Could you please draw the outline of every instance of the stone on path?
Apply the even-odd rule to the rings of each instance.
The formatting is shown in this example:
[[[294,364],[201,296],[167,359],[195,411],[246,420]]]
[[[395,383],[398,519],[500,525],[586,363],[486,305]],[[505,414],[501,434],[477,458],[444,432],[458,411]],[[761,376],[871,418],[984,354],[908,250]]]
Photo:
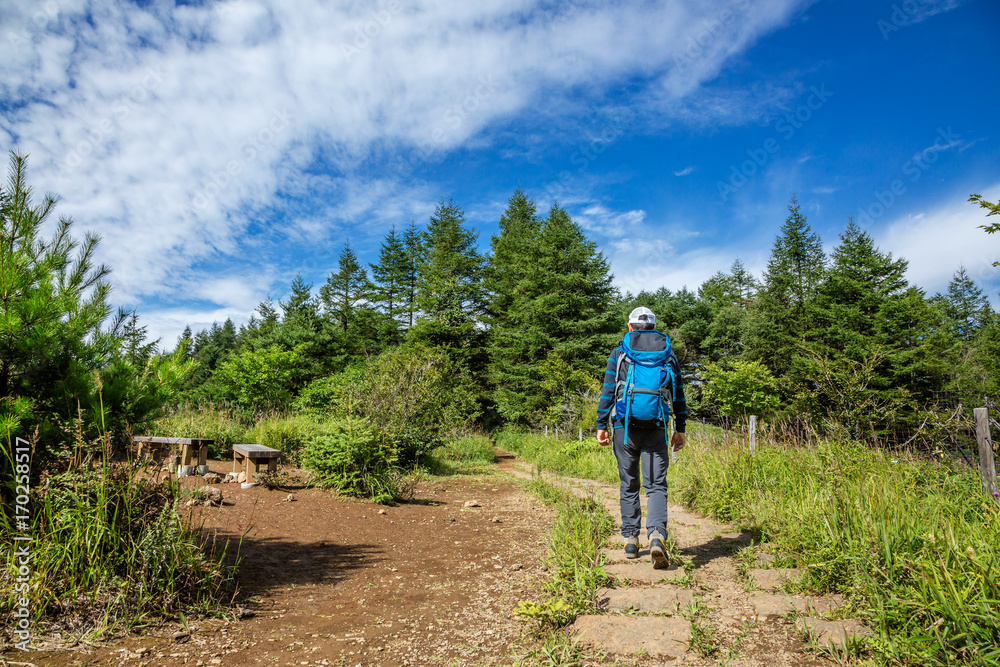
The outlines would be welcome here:
[[[666,569],[653,569],[652,564],[649,559],[645,558],[626,563],[617,563],[604,566],[605,572],[613,577],[618,581],[622,579],[627,579],[634,583],[643,584],[653,584],[665,580],[669,582],[687,575],[684,569],[678,566],[672,566]]]
[[[838,595],[823,597],[804,597],[781,595],[759,592],[754,592],[749,595],[749,603],[755,610],[756,614],[760,620],[770,616],[778,616],[792,611],[802,613],[827,613],[841,607],[844,603],[843,597]]]
[[[625,554],[623,547],[613,548],[607,548],[601,549],[600,553],[604,558],[604,562],[608,564],[615,563],[637,563],[642,561],[643,559],[648,562],[650,559],[650,552],[647,544],[645,547],[641,548],[637,559],[629,559]]]
[[[464,507],[467,508],[481,507],[480,501],[476,500],[469,500],[464,503]]]
[[[809,617],[802,617],[796,623],[798,629],[809,633],[820,646],[825,645],[837,648],[844,648],[848,639],[853,636],[864,637],[870,636],[872,632],[856,619],[850,619],[830,621]]]
[[[203,477],[205,484],[217,484],[223,482],[223,477],[216,473],[209,472]]]
[[[649,588],[600,589],[597,594],[598,607],[610,611],[624,611],[630,609],[645,613],[673,613],[690,605],[694,599],[694,595],[690,590],[684,589],[661,587]]]
[[[604,616],[580,616],[571,627],[583,642],[600,651],[617,654],[634,654],[644,651],[651,656],[682,658],[685,654],[687,644],[690,640],[690,622],[678,617]]]
[[[205,504],[208,505],[220,506],[222,504],[223,496],[221,489],[211,486],[204,487],[205,499]]]
[[[800,576],[801,570],[797,568],[776,568],[774,569],[752,569],[748,570],[748,574],[752,583],[764,590],[775,590],[782,587],[785,583],[796,579]]]

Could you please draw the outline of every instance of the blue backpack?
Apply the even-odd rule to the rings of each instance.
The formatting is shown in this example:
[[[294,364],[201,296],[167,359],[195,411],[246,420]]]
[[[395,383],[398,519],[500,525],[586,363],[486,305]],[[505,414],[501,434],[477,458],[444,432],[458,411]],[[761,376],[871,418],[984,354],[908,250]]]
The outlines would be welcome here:
[[[646,421],[659,420],[666,430],[673,398],[676,392],[676,381],[672,361],[676,362],[669,337],[659,331],[640,331],[627,333],[620,344],[622,352],[618,358],[616,374],[615,402],[613,419],[624,419],[624,442],[628,440],[628,426],[631,419]]]

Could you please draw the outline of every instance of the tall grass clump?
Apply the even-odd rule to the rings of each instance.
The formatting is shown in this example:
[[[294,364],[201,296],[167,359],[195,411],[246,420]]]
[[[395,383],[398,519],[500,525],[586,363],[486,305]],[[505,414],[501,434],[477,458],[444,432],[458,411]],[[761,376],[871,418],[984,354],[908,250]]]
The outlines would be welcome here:
[[[612,519],[603,506],[592,498],[578,498],[566,490],[537,478],[529,484],[529,489],[556,509],[557,519],[551,530],[546,563],[551,571],[551,579],[545,586],[551,597],[543,603],[520,601],[516,615],[535,620],[542,631],[562,627],[572,622],[578,615],[594,610],[597,589],[607,583],[608,579],[598,559],[599,549],[613,530]]]
[[[563,475],[603,481],[618,484],[617,464],[611,446],[600,446],[593,437],[581,441],[577,439],[562,439],[505,428],[496,435],[496,443],[499,448],[510,452],[540,468]]]
[[[984,497],[977,472],[957,463],[931,461],[883,451],[852,442],[821,442],[808,448],[790,448],[764,442],[752,457],[743,443],[710,439],[696,442],[670,470],[671,487],[690,507],[758,533],[787,561],[805,568],[804,586],[820,592],[835,591],[846,593],[853,607],[879,635],[869,646],[882,658],[894,663],[931,664],[997,664],[1000,660],[1000,505]]]
[[[182,406],[175,411],[157,420],[150,435],[173,437],[204,438],[214,439],[215,443],[209,446],[209,456],[214,459],[229,459],[233,456],[232,444],[254,443],[253,436],[254,424],[238,410],[215,404],[208,403],[197,406]]]
[[[427,459],[428,470],[434,474],[443,475],[481,472],[495,463],[497,459],[493,443],[488,436],[480,434],[466,434],[453,437],[449,439],[442,445],[432,450]]]
[[[94,466],[43,474],[44,480],[32,486],[30,494],[30,601],[36,638],[39,629],[66,632],[84,637],[105,636],[154,623],[158,619],[182,613],[221,613],[224,602],[232,596],[233,569],[223,564],[224,550],[216,552],[201,538],[199,531],[183,522],[175,510],[180,488],[173,482],[154,478],[147,470],[105,459]],[[0,567],[0,615],[11,619],[19,595],[14,593],[20,563],[10,548]],[[0,542],[11,544],[19,532],[7,507],[0,514]]]

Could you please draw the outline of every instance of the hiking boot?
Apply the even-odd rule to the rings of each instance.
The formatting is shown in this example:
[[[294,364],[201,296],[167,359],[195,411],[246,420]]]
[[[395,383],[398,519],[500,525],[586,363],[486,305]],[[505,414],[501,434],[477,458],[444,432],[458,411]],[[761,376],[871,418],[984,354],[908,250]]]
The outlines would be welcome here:
[[[662,537],[658,531],[654,531],[650,536],[650,552],[654,569],[666,569],[669,565],[669,559]]]
[[[637,558],[639,553],[638,536],[636,535],[632,535],[627,538],[627,542],[625,546],[625,552],[626,558],[631,559]]]

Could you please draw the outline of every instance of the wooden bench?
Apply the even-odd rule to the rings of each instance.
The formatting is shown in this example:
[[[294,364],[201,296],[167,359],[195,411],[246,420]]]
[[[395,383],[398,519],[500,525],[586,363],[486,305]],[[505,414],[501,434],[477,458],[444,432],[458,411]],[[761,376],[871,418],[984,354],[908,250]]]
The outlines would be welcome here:
[[[256,444],[233,444],[234,459],[233,472],[237,473],[243,470],[247,475],[247,482],[254,482],[249,468],[252,463],[254,475],[260,472],[261,463],[266,462],[268,472],[276,472],[278,460],[283,453],[279,450]]]
[[[180,446],[181,453],[176,475],[183,476],[194,474],[207,474],[208,470],[207,461],[208,446],[214,443],[214,439],[196,438],[184,438],[149,436],[133,436],[133,442],[137,444],[137,452],[140,457],[147,453],[155,460],[160,460],[165,456],[164,452],[172,453],[176,451],[176,447]],[[197,458],[197,469],[194,462]]]

